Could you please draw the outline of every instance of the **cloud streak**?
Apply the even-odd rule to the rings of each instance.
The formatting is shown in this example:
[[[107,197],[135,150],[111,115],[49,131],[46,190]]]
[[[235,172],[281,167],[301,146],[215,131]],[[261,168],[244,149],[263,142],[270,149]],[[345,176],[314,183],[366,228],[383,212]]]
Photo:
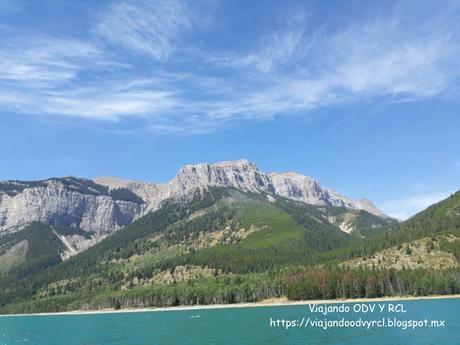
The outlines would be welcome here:
[[[264,33],[246,49],[225,50],[209,45],[200,44],[194,19],[199,8],[178,0],[170,1],[155,0],[146,2],[130,1],[114,1],[96,15],[96,22],[85,38],[41,36],[18,39],[2,38],[0,53],[0,108],[9,111],[39,115],[71,116],[97,120],[112,121],[135,118],[143,119],[147,128],[170,131],[201,133],[210,131],[230,121],[245,119],[266,119],[294,114],[308,116],[317,108],[384,97],[391,101],[414,101],[439,95],[453,87],[460,76],[458,11],[433,12],[430,18],[402,16],[397,12],[351,23],[332,29],[324,25],[319,28],[310,28],[304,15],[299,15],[277,28]],[[211,14],[199,13],[204,18]]]
[[[34,38],[30,41],[22,42],[19,47],[14,46],[0,52],[0,80],[10,82],[15,82],[22,86],[29,87],[37,84],[41,87],[46,86],[47,83],[58,82],[64,82],[76,78],[79,72],[88,69],[109,63],[103,61],[102,54],[98,48],[91,44],[77,40],[67,39],[60,39],[45,37]]]
[[[187,14],[187,8],[184,3],[178,0],[152,0],[148,1],[123,1],[115,3],[102,13],[96,30],[98,34],[108,41],[114,44],[119,44],[128,50],[146,54],[159,61],[166,61],[174,50],[180,34],[184,31],[190,28],[191,24]]]
[[[237,68],[254,68],[261,72],[266,74],[296,62],[305,55],[314,44],[316,35],[310,36],[306,36],[306,26],[304,16],[297,16],[299,17],[285,25],[286,27],[263,36],[257,44],[257,49],[247,54],[232,56],[232,53],[228,54],[232,57],[221,60],[222,63]]]
[[[359,30],[355,28],[338,34],[332,37],[329,43],[328,55],[334,57],[334,61],[332,71],[335,76],[334,83],[350,93],[392,95],[410,95],[416,97],[428,97],[439,93],[446,89],[452,73],[451,67],[455,64],[454,57],[458,52],[459,48],[458,41],[447,32],[435,28],[429,33],[422,33],[416,30],[411,33],[405,33],[406,28],[400,24],[377,21]]]
[[[388,18],[352,25],[340,31],[331,33],[320,30],[307,35],[303,23],[299,24],[297,28],[274,36],[270,34],[267,38],[262,40],[264,46],[257,52],[252,52],[245,56],[230,58],[220,62],[225,65],[237,68],[253,66],[264,74],[258,87],[244,97],[245,101],[215,112],[224,117],[245,113],[250,109],[257,119],[262,112],[268,116],[289,112],[295,113],[299,111],[307,112],[318,107],[379,97],[387,97],[392,101],[412,101],[435,96],[449,89],[460,75],[460,64],[456,58],[460,52],[460,44],[458,35],[454,33],[453,27],[439,26],[437,20],[426,24],[421,29],[416,26],[407,27],[407,23],[401,18],[393,16]]]

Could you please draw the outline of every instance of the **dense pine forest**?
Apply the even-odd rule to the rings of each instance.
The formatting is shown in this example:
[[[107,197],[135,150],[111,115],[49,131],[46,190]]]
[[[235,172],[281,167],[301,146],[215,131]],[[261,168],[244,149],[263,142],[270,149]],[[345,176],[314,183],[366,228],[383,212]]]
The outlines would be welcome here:
[[[269,201],[264,194],[247,193],[227,188],[212,188],[196,193],[186,200],[169,200],[160,209],[141,218],[79,254],[63,261],[61,256],[63,249],[56,234],[81,233],[79,228],[54,227],[40,223],[32,223],[22,231],[0,237],[0,258],[5,258],[9,248],[16,246],[18,255],[3,261],[0,271],[0,313],[14,313],[64,311],[78,309],[173,306],[182,305],[253,302],[283,296],[293,300],[324,299],[410,295],[451,294],[460,293],[460,270],[457,263],[460,258],[460,192],[401,223],[372,215],[366,212],[335,207],[317,207],[279,197]],[[366,268],[352,266],[351,260],[380,262],[379,252],[390,249],[398,255],[397,268],[371,265]],[[451,264],[443,269],[435,269],[429,264],[436,261],[440,252],[450,259]],[[346,233],[338,227],[344,219],[351,219],[354,232]],[[119,189],[119,197],[125,199],[134,197]],[[427,256],[426,264],[413,261],[418,250],[417,260],[425,261],[420,252]],[[419,239],[425,239],[422,249]],[[415,270],[411,265],[419,264]]]

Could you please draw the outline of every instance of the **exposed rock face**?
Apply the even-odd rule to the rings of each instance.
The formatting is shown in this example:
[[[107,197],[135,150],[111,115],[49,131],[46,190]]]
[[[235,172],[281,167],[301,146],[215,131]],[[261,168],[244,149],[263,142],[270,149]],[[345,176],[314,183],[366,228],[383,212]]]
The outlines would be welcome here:
[[[325,189],[316,181],[313,178],[295,173],[273,173],[268,175],[270,178],[274,186],[275,193],[286,198],[292,199],[315,205],[327,205],[357,209],[356,204],[350,199],[332,190]]]
[[[195,189],[209,186],[230,187],[252,192],[266,192],[314,205],[325,205],[343,207],[358,210],[365,210],[372,214],[384,217],[385,215],[366,199],[355,201],[333,190],[323,188],[317,181],[310,177],[295,173],[276,173],[264,174],[252,163],[246,160],[239,160],[235,161],[229,161],[212,164],[202,163],[194,165],[187,165],[181,168],[175,178],[166,184],[156,185],[116,179],[112,178],[97,178],[95,182],[106,185],[110,188],[126,187],[141,197],[147,204],[146,211],[154,210],[160,207],[162,201],[168,198],[174,198],[181,197]]]
[[[191,195],[194,190],[202,190],[210,186],[229,187],[252,192],[264,192],[273,195],[277,195],[314,205],[323,205],[338,206],[356,210],[362,209],[379,216],[386,217],[367,199],[355,201],[332,190],[326,189],[312,178],[295,173],[276,173],[264,174],[252,163],[245,160],[238,160],[209,164],[205,163],[183,166],[172,180],[164,184],[156,184],[116,178],[104,177],[89,180],[70,177],[28,182],[12,181],[0,182],[0,234],[17,231],[26,225],[34,221],[44,222],[52,226],[70,226],[89,232],[90,236],[79,234],[58,235],[67,249],[65,254],[66,258],[94,244],[123,226],[129,224],[141,216],[160,207],[163,201],[170,198],[183,198]]]
[[[170,183],[170,190],[174,193],[180,193],[197,187],[208,186],[217,186],[232,187],[253,192],[261,191],[274,192],[272,184],[268,176],[260,172],[254,164],[244,160],[238,160],[236,161],[230,161],[213,164],[207,164],[187,165],[181,168],[177,175]]]
[[[89,180],[69,178],[51,179],[29,183],[5,182],[0,185],[0,232],[12,231],[32,222],[37,221],[57,226],[73,226],[100,235],[106,235],[123,226],[130,223],[140,215],[142,210],[142,205],[136,202],[121,200],[116,200],[108,194],[107,190]]]
[[[368,211],[370,213],[384,218],[388,218],[389,217],[385,214],[374,205],[369,199],[365,198],[362,199],[356,202],[357,206],[361,209]]]
[[[94,180],[97,183],[105,185],[110,188],[126,188],[135,193],[146,202],[145,212],[158,209],[163,201],[169,198],[178,198],[185,197],[192,191],[198,189],[203,189],[210,186],[223,187],[233,187],[244,191],[259,192],[261,191],[273,193],[274,191],[270,178],[266,175],[260,172],[254,164],[244,160],[239,160],[235,161],[229,161],[212,164],[203,163],[183,166],[172,180],[164,184],[155,184],[132,181],[113,178],[101,177]]]
[[[90,238],[79,235],[69,235],[65,236],[57,233],[54,234],[59,238],[63,245],[63,250],[61,256],[62,259],[65,260],[94,245],[107,236],[103,234],[93,234]]]
[[[371,201],[365,198],[358,201],[354,201],[346,196],[339,193],[333,190],[324,188],[315,180],[313,178],[296,173],[272,173],[268,175],[273,185],[275,194],[291,199],[304,202],[308,204],[317,205],[325,205],[349,208],[349,209],[364,210],[372,214],[382,217],[388,217],[373,205]]]

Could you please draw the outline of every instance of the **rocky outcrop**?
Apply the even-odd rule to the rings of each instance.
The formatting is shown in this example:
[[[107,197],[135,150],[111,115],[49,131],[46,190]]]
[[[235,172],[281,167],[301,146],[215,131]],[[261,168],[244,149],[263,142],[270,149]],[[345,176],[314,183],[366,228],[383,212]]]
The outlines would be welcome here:
[[[211,186],[220,187],[232,187],[240,190],[258,193],[263,192],[272,197],[276,195],[313,205],[336,206],[356,210],[365,210],[377,216],[386,217],[368,199],[355,201],[339,193],[323,187],[311,177],[295,173],[263,173],[252,163],[246,160],[238,160],[209,164],[205,163],[183,166],[171,181],[164,184],[158,184],[108,177],[103,177],[92,180],[69,177],[28,182],[16,181],[0,182],[0,234],[17,231],[33,221],[39,221],[55,227],[66,226],[85,231],[87,233],[71,233],[58,235],[66,248],[65,257],[73,255],[96,243],[113,232],[149,212],[161,208],[162,202],[170,198],[188,198],[192,191],[205,189]]]
[[[243,190],[254,192],[262,191],[269,192],[274,192],[272,183],[269,177],[259,171],[256,165],[246,160],[239,160],[235,161],[229,161],[212,164],[203,163],[194,165],[187,165],[181,168],[175,178],[170,182],[168,187],[174,194],[186,192],[197,187],[208,186],[215,186],[232,187]]]
[[[113,178],[101,177],[94,180],[96,183],[104,185],[110,188],[126,188],[135,193],[146,202],[145,212],[147,212],[158,209],[163,201],[170,198],[181,198],[185,197],[192,191],[205,188],[212,186],[217,187],[231,187],[245,191],[258,192],[263,191],[273,193],[273,187],[268,176],[260,172],[254,164],[244,160],[238,160],[234,161],[228,161],[212,164],[203,163],[183,166],[172,180],[164,184],[156,184]]]
[[[0,233],[14,231],[32,222],[37,221],[56,226],[69,226],[79,228],[100,235],[106,235],[125,225],[130,223],[142,213],[142,203],[123,200],[117,200],[110,196],[106,187],[98,185],[88,179],[62,178],[18,184],[16,181],[4,182],[0,185]]]
[[[370,201],[366,199],[355,201],[335,191],[323,187],[313,178],[296,173],[263,173],[252,163],[246,160],[238,160],[234,161],[228,161],[212,164],[203,163],[192,165],[187,165],[181,168],[175,177],[167,183],[157,185],[113,178],[96,178],[95,182],[114,188],[124,187],[129,189],[141,197],[146,203],[146,212],[160,208],[162,201],[168,198],[178,198],[187,195],[190,191],[210,186],[225,187],[231,187],[252,192],[265,192],[314,205],[324,205],[342,207],[357,210],[365,210],[374,215],[385,216],[382,212],[375,207]]]

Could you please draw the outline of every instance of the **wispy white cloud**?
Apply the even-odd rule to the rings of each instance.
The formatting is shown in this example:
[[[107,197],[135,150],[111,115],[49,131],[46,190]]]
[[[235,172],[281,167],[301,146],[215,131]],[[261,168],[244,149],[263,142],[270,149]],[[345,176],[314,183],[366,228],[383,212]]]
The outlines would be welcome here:
[[[49,82],[51,87],[57,82],[61,83],[76,78],[79,72],[89,69],[94,69],[103,66],[115,64],[104,59],[103,54],[97,47],[89,43],[72,39],[41,37],[34,37],[33,39],[24,41],[19,45],[10,47],[6,44],[0,52],[0,81],[16,82],[20,86],[35,86],[44,87]]]
[[[182,101],[177,99],[175,95],[171,92],[155,89],[151,87],[139,87],[144,81],[125,80],[125,83],[135,85],[135,87],[119,87],[118,82],[105,83],[103,89],[100,84],[96,87],[91,86],[48,90],[44,90],[33,93],[28,93],[23,90],[11,90],[7,92],[0,93],[0,101],[8,110],[34,114],[50,114],[62,116],[70,116],[98,120],[117,121],[124,118],[135,117],[148,119],[152,121],[159,121],[178,110],[176,109],[182,106]]]
[[[279,27],[261,36],[248,51],[222,51],[208,47],[184,46],[183,35],[193,32],[196,15],[185,1],[122,1],[116,0],[98,14],[95,28],[89,31],[87,39],[42,36],[1,42],[0,57],[0,108],[31,114],[49,114],[112,121],[136,117],[144,119],[146,127],[165,132],[208,132],[224,123],[240,119],[267,119],[288,114],[306,114],[321,107],[382,97],[395,101],[417,100],[435,96],[451,88],[460,76],[460,63],[457,58],[460,52],[458,12],[433,13],[430,18],[407,18],[396,12],[385,17],[381,16],[331,29],[326,26],[311,29],[304,15],[300,14]],[[188,63],[170,62],[174,50]],[[126,49],[136,56],[133,60],[126,57]]]
[[[269,118],[279,114],[307,113],[315,108],[370,99],[377,97],[387,97],[391,102],[413,101],[435,96],[449,89],[460,76],[460,64],[457,58],[460,52],[460,41],[453,24],[455,15],[449,14],[443,23],[435,13],[431,19],[411,19],[403,18],[397,13],[390,16],[352,24],[340,30],[329,31],[322,27],[315,31],[307,33],[305,20],[292,21],[287,29],[271,33],[262,39],[258,49],[241,55],[223,54],[214,58],[210,61],[252,77],[245,80],[246,84],[252,86],[230,96],[227,102],[221,102],[208,114],[213,118],[217,117],[222,119],[239,118]],[[252,68],[252,74],[247,71]]]
[[[187,8],[184,3],[179,0],[150,0],[148,1],[120,1],[115,3],[100,15],[100,21],[97,26],[97,32],[105,39],[116,44],[120,44],[127,49],[147,54],[159,61],[165,61],[176,47],[179,35],[191,25],[187,12]]]
[[[321,80],[295,79],[284,78],[280,76],[276,83],[269,86],[260,86],[260,90],[253,91],[240,95],[240,100],[232,100],[213,104],[213,109],[207,114],[211,118],[218,118],[224,120],[229,120],[237,118],[255,119],[270,118],[278,114],[289,113],[294,114],[300,112],[306,112],[327,103],[330,104],[335,101],[335,95],[327,92],[328,85]]]
[[[302,23],[296,26],[296,27],[273,32],[263,37],[258,44],[258,49],[246,55],[230,57],[225,58],[222,62],[237,67],[253,67],[264,73],[268,73],[273,71],[277,67],[292,63],[292,59],[297,59],[304,53],[306,49],[305,45],[311,46],[313,42],[306,42],[304,37],[305,33],[305,28]]]
[[[452,193],[448,192],[437,192],[433,193],[427,193],[414,195],[402,198],[401,199],[389,200],[385,202],[380,205],[381,209],[387,214],[393,217],[401,220],[405,220],[419,212],[436,203],[448,197]]]
[[[355,94],[398,95],[418,97],[428,97],[443,91],[449,86],[449,81],[459,73],[458,66],[454,59],[459,51],[458,37],[453,37],[450,32],[442,28],[433,27],[427,32],[402,25],[396,17],[386,21],[379,20],[364,27],[355,27],[335,35],[330,39],[326,48],[326,56],[331,56],[331,66],[325,66],[331,74],[333,83],[347,92]]]
[[[0,51],[0,103],[4,109],[31,114],[50,114],[62,116],[73,116],[90,119],[115,121],[125,117],[155,117],[159,112],[171,113],[179,103],[171,91],[165,90],[167,82],[172,78],[163,76],[156,78],[137,78],[127,74],[123,76],[123,71],[129,71],[130,67],[112,60],[100,47],[90,43],[68,38],[34,37],[33,39],[23,42],[20,48],[15,46]],[[104,74],[114,70],[117,77],[100,79],[99,72]]]
[[[132,92],[125,92],[119,93],[112,90],[108,90],[102,93],[100,91],[95,93],[90,90],[83,92],[79,90],[76,92],[57,93],[46,98],[46,103],[40,107],[41,111],[53,114],[59,114],[97,119],[110,120],[115,120],[132,116],[141,117],[148,117],[154,120],[156,115],[160,113],[166,114],[173,110],[177,104],[172,94],[167,92],[150,90],[146,91],[137,90]]]

